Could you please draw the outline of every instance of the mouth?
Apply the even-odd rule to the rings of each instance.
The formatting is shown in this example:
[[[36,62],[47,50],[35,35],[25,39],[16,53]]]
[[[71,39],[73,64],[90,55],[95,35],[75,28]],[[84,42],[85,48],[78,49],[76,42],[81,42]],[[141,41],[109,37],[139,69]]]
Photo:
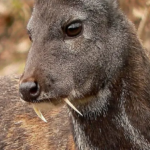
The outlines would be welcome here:
[[[72,104],[68,98],[64,98],[60,99],[49,99],[37,100],[39,101],[35,100],[34,100],[28,104],[31,104],[35,112],[39,118],[45,122],[47,122],[47,121],[44,117],[41,111],[44,109],[44,110],[48,110],[53,108],[61,104],[65,103],[70,107],[77,113],[81,116],[83,116],[81,112]]]

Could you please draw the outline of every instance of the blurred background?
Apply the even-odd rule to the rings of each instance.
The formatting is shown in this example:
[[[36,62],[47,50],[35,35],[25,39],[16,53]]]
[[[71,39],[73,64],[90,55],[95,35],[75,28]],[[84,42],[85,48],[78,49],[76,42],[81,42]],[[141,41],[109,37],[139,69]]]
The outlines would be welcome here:
[[[0,76],[14,74],[21,74],[23,70],[28,51],[30,47],[30,41],[27,34],[26,27],[28,20],[30,17],[32,11],[33,1],[34,0],[0,0]],[[145,48],[150,51],[150,0],[119,0],[121,8],[131,21],[134,23],[138,33],[139,37],[141,38]]]

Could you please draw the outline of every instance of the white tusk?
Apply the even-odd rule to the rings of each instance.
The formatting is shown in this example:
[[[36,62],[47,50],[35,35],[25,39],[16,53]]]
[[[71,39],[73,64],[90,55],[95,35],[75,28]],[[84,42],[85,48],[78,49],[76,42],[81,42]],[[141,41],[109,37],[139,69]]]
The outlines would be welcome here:
[[[63,100],[74,110],[79,114],[82,116],[83,116],[81,112],[77,110],[73,104],[66,98]]]
[[[47,122],[47,121],[44,117],[39,109],[33,104],[33,108],[35,112],[38,116],[40,118],[45,122]]]
[[[20,101],[24,103],[26,102],[21,98],[20,97]]]

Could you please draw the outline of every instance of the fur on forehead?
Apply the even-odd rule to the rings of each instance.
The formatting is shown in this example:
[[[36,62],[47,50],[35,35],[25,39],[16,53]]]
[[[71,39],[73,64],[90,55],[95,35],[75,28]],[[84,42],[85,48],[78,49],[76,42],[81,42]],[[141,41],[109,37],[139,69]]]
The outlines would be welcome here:
[[[118,6],[118,0],[93,0],[95,1],[87,0],[78,0],[81,1],[87,6],[94,6],[95,8],[99,8],[101,5],[106,4],[113,6],[115,8],[119,7]]]
[[[58,0],[60,4],[77,5],[82,3],[82,5],[85,5],[87,7],[93,7],[91,8],[95,7],[93,8],[98,9],[104,4],[108,4],[109,7],[111,4],[111,8],[113,5],[113,8],[118,8],[118,0],[93,0],[95,1],[91,0]],[[45,0],[47,1],[43,0],[34,0],[37,2],[35,3],[40,3],[42,4],[49,1],[53,2],[52,1],[54,0]]]

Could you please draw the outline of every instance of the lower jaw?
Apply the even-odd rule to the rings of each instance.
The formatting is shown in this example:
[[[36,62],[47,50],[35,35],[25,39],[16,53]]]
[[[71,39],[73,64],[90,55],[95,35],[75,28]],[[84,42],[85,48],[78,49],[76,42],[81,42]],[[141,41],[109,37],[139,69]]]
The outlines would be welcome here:
[[[30,103],[30,104],[35,106],[37,108],[42,111],[47,111],[55,108],[58,107],[62,106],[64,104],[62,101],[60,104],[60,102],[56,104],[57,103],[53,103],[49,101],[41,101],[43,102],[34,103]]]
[[[57,107],[63,106],[66,102],[63,100],[66,98],[60,98],[58,99],[51,99],[39,100],[33,101],[28,104],[30,104],[35,106],[42,111],[45,111],[50,110]],[[84,98],[71,100],[69,97],[69,99],[72,104],[76,106],[82,106],[80,107],[88,105],[88,103],[94,99],[95,99],[95,96],[89,96],[91,97],[86,97]]]
[[[41,112],[42,110],[42,112],[49,111],[53,110],[57,108],[58,109],[60,105],[64,104],[62,103],[58,105],[57,106],[50,102],[45,102],[43,101],[39,103],[30,103],[30,106],[31,104],[33,108],[38,117],[45,122],[47,122],[47,121],[44,117]]]
[[[29,103],[32,104],[34,110],[39,117],[45,122],[47,122],[43,115],[42,115],[41,111],[45,111],[54,109],[55,107],[56,109],[56,105],[58,109],[59,106],[61,106],[65,103],[66,103],[77,113],[81,116],[83,116],[81,112],[70,102],[68,98],[64,98],[64,99],[57,101],[57,105],[56,104],[56,100],[55,103],[53,103],[49,101],[48,102],[42,101],[38,103]]]

